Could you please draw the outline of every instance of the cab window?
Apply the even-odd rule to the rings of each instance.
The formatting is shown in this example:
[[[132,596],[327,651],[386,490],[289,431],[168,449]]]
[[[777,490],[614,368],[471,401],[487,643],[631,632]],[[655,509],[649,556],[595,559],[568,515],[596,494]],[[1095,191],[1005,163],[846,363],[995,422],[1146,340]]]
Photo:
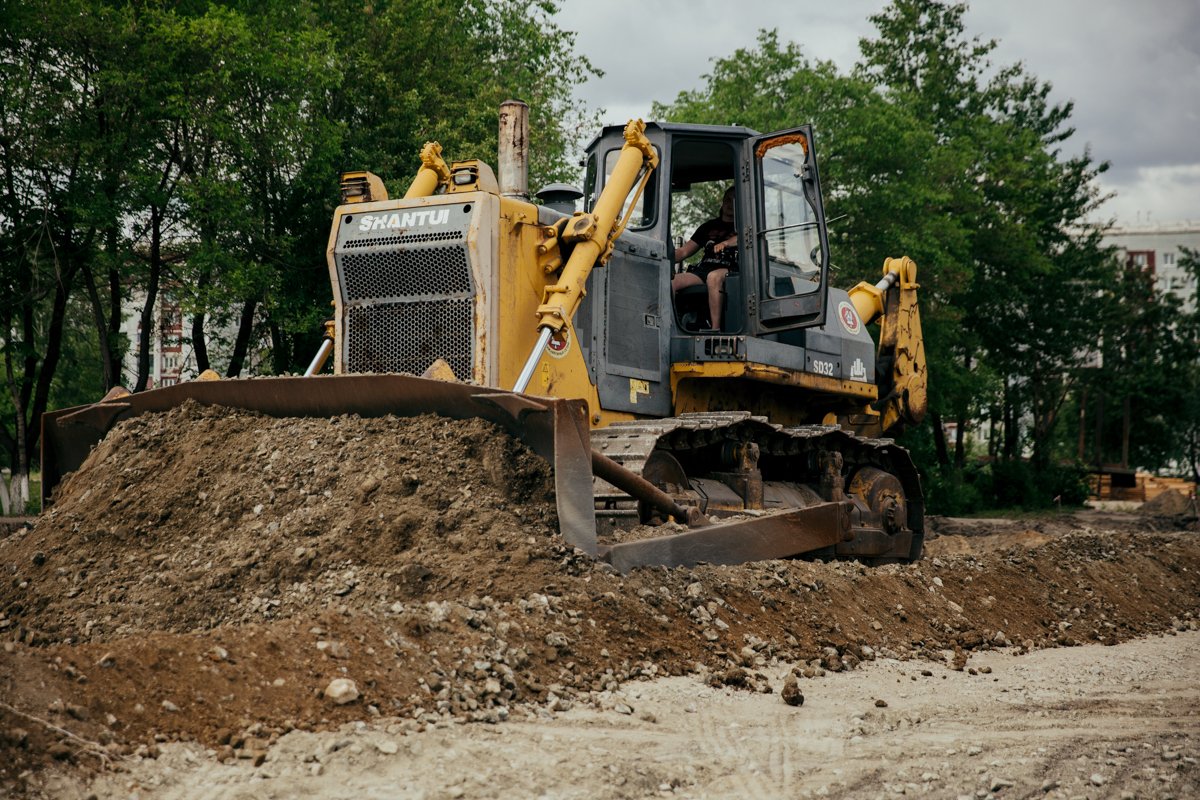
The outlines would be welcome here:
[[[656,194],[653,190],[653,185],[649,185],[639,198],[629,219],[628,228],[634,230],[649,228],[654,224],[656,217],[655,198]],[[606,186],[621,154],[621,149],[616,149],[606,152],[604,160],[604,182]],[[633,196],[633,192],[626,198],[622,211],[622,219],[629,208],[629,204]],[[590,197],[590,202],[594,204],[596,197]]]
[[[772,142],[760,155],[761,184],[763,188],[761,235],[765,241],[768,264],[765,290],[768,297],[776,298],[816,292],[819,288],[822,255],[818,217],[808,199],[805,189],[806,154],[802,138]]]

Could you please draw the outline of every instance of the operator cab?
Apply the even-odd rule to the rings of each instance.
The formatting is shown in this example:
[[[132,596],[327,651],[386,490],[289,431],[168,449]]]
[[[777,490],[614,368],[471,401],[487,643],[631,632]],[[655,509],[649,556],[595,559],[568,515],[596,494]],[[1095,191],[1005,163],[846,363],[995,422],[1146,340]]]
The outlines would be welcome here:
[[[709,310],[709,286],[687,278],[675,282],[693,284],[671,292],[670,320],[676,335],[742,335],[775,339],[779,333],[824,324],[828,260],[827,238],[811,130],[808,126],[766,135],[741,127],[648,123],[646,133],[660,155],[660,167],[632,209],[626,234],[641,234],[662,243],[672,276],[689,269],[701,275],[717,264],[703,242],[681,263],[675,263],[675,255],[706,221],[718,218],[723,192],[734,189],[734,228],[737,239],[736,251],[720,254],[722,267],[729,269],[722,288],[720,329],[712,329]],[[608,128],[588,146],[584,205],[589,210],[620,155],[620,129]]]

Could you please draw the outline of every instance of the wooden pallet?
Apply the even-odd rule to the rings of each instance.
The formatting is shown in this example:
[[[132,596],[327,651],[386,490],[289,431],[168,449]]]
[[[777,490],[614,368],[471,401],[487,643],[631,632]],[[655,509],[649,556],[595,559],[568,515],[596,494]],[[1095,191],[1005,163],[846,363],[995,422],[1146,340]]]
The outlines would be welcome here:
[[[1091,474],[1089,478],[1091,489],[1091,494],[1094,499],[1134,502],[1144,502],[1152,500],[1167,491],[1175,491],[1187,497],[1195,496],[1196,482],[1178,478],[1157,476],[1139,471],[1136,475],[1136,485],[1132,487],[1112,487],[1110,474]]]

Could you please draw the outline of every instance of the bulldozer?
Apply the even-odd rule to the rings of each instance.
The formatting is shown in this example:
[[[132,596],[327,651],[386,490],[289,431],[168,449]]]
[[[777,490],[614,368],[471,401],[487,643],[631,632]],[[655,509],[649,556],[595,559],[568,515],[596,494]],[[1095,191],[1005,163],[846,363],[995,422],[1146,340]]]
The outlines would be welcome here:
[[[327,251],[334,310],[319,351],[303,377],[195,381],[134,394],[115,392],[96,404],[49,413],[43,417],[43,500],[115,423],[136,414],[166,410],[189,399],[283,416],[439,414],[453,418],[483,417],[525,442],[553,464],[560,532],[567,543],[623,572],[642,566],[673,567],[794,557],[857,558],[872,564],[918,560],[925,536],[921,481],[907,451],[885,436],[924,418],[927,376],[917,300],[917,266],[908,258],[886,258],[880,279],[843,290],[833,286],[814,134],[810,125],[763,135],[743,127],[650,122],[605,127],[585,148],[583,189],[553,185],[531,200],[527,186],[528,108],[512,101],[500,109],[499,178],[482,159],[446,162],[436,142],[423,147],[419,171],[402,198],[390,198],[382,178],[365,171],[343,173]],[[687,233],[731,190],[735,245],[719,253],[724,282],[672,290],[678,252],[696,248],[699,266],[718,257],[708,242],[681,248]],[[333,375],[321,375],[331,354]],[[877,343],[867,328],[879,323]]]

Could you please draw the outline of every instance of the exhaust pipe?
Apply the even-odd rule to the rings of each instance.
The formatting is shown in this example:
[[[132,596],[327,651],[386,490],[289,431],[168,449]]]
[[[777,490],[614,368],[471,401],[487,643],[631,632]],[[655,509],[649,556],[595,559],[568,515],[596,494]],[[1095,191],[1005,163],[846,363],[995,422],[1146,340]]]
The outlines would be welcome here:
[[[518,100],[508,100],[500,105],[499,122],[498,183],[502,196],[528,200],[528,141],[529,129],[527,104]]]

